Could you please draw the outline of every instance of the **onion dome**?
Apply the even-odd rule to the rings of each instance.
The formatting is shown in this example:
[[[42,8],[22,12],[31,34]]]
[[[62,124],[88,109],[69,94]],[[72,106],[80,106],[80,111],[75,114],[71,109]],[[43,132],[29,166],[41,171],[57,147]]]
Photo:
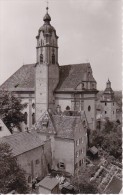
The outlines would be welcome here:
[[[58,39],[58,36],[56,35],[56,31],[54,27],[50,25],[52,24],[50,24],[51,18],[48,12],[48,6],[46,9],[47,11],[43,19],[44,23],[43,26],[40,27],[37,38],[38,38],[39,35],[42,30],[43,34],[45,34],[49,35],[47,34],[51,35],[53,31]]]
[[[45,22],[50,22],[51,20],[51,18],[49,14],[47,13],[46,13],[43,19]]]

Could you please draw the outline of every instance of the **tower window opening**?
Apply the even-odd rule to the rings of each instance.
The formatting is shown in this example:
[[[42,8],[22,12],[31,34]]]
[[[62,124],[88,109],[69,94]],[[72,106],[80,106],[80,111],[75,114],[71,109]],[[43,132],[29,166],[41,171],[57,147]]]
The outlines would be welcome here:
[[[53,53],[52,58],[52,64],[55,64],[55,55]]]
[[[105,114],[107,114],[107,111],[105,111]]]
[[[107,105],[106,101],[105,103],[105,107]]]
[[[43,63],[43,54],[40,54],[40,63]]]
[[[42,45],[42,39],[41,41],[41,47]]]
[[[90,104],[88,107],[88,111],[90,112],[91,108]]]

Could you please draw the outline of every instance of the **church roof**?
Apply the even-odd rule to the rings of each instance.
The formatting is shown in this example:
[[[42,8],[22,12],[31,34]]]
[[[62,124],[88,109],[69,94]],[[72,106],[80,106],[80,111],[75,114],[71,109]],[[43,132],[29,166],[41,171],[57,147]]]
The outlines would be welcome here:
[[[0,86],[0,90],[4,89],[14,91],[27,91],[31,90],[34,91],[35,81],[35,64],[27,64],[29,65],[24,65],[20,68],[10,77]]]
[[[87,81],[96,82],[92,74],[90,74],[90,75],[89,79],[87,75],[89,68],[91,73],[92,72],[91,68],[89,63],[85,63],[83,64],[79,64],[67,65],[59,66],[60,72],[60,76],[59,83],[56,89],[56,92],[61,91],[68,91],[75,90],[75,89],[79,83],[80,84],[83,81]],[[0,90],[4,89],[14,91],[34,91],[35,89],[35,64],[26,64],[28,65],[24,65],[20,68],[10,77],[0,86]]]
[[[77,86],[79,84],[83,81],[91,81],[96,82],[92,74],[91,73],[89,79],[87,75],[89,69],[90,67],[90,72],[92,71],[89,63],[84,63],[82,64],[76,64],[60,66],[60,80],[58,85],[56,91],[65,91],[74,90]]]
[[[29,132],[31,133],[25,132],[19,132],[21,133],[14,134],[0,138],[0,142],[3,142],[9,144],[11,149],[12,149],[12,152],[14,156],[16,156],[29,151],[35,148],[39,147],[45,143],[43,142],[39,139],[39,138],[37,133],[35,132]]]

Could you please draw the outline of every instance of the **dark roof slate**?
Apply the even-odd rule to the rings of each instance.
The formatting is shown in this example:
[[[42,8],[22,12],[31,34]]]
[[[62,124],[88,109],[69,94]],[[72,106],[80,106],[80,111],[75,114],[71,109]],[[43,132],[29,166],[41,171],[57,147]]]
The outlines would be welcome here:
[[[34,131],[29,133],[27,132],[22,132],[15,134],[14,134],[0,138],[0,142],[4,142],[10,145],[10,147],[12,150],[13,155],[16,156],[17,156],[24,153],[29,151],[35,148],[39,147],[45,143],[43,142],[42,142],[38,136],[37,132]]]
[[[66,65],[58,67],[60,68],[60,80],[58,85],[56,91],[74,90],[77,86],[79,84],[83,81],[94,81],[95,83],[95,80],[92,74],[91,73],[89,78],[88,79],[87,74],[90,67],[90,72],[92,72],[91,68],[89,63],[85,63],[87,64],[80,64]]]
[[[60,77],[58,87],[57,85],[56,91],[65,91],[74,90],[77,86],[79,84],[83,81],[94,81],[95,83],[95,80],[92,74],[91,73],[89,79],[87,76],[88,69],[90,68],[90,72],[92,72],[89,62],[85,64],[77,64],[69,65],[59,66],[60,73]],[[15,91],[26,91],[30,90],[34,91],[35,89],[35,64],[26,64],[28,65],[24,65],[19,69],[9,78],[0,86],[0,90],[5,89]]]
[[[20,68],[10,77],[0,86],[0,90],[2,89],[13,90],[11,91],[16,91],[20,90],[21,91],[22,89],[26,89],[26,90],[30,88],[30,89],[34,90],[35,80],[35,64],[27,64],[29,65],[24,65]]]

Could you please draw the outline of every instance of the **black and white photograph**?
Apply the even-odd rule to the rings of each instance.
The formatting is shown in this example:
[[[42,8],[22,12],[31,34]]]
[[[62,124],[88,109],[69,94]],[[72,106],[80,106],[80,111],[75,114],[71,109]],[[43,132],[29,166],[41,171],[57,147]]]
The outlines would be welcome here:
[[[122,185],[122,0],[0,0],[0,194],[123,194]]]

